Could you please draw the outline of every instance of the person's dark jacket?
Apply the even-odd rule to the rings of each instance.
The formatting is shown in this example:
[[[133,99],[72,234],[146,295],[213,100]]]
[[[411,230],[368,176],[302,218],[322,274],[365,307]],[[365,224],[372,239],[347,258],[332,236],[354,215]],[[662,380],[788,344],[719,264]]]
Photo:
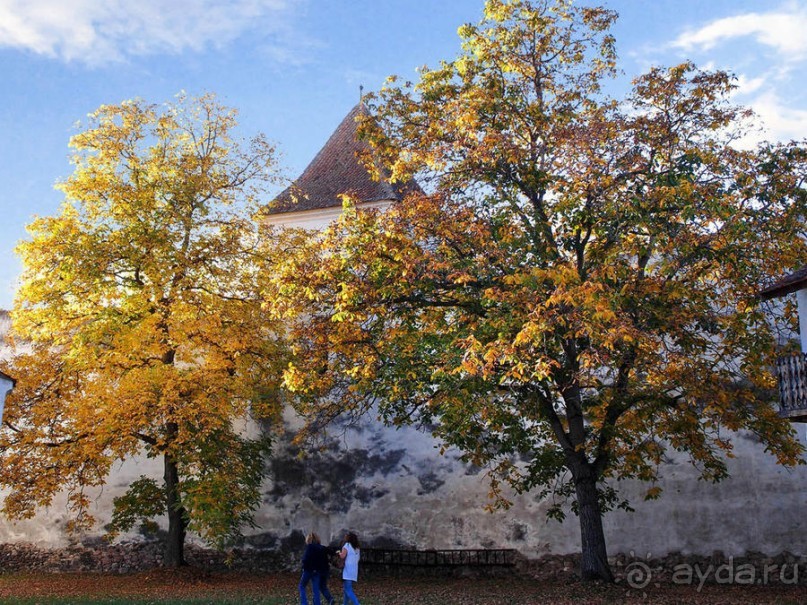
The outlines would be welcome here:
[[[317,572],[321,574],[328,573],[329,569],[329,565],[326,547],[320,544],[308,544],[304,552],[302,560],[302,567],[304,571],[313,572]]]
[[[325,575],[329,574],[330,570],[330,558],[338,556],[339,549],[328,546],[322,546],[324,552],[322,565],[321,574]]]

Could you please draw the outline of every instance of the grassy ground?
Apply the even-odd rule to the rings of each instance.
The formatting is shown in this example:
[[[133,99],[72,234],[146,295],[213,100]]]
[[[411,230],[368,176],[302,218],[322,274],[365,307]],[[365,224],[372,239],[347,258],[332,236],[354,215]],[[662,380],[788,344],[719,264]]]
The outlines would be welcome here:
[[[356,583],[356,591],[363,605],[458,605],[607,604],[636,604],[640,603],[732,605],[745,604],[794,605],[807,602],[807,587],[791,586],[705,586],[699,592],[696,587],[668,585],[652,586],[642,591],[628,590],[625,586],[553,582],[548,583],[514,578],[492,579],[453,579],[449,578],[393,579],[373,578]],[[211,603],[239,605],[246,604],[287,605],[298,603],[297,576],[286,574],[257,575],[233,573],[222,574],[185,570],[179,572],[159,571],[129,575],[83,574],[0,574],[0,602],[19,605],[77,603],[114,605],[126,603],[192,604]],[[337,580],[330,583],[337,602],[341,602],[341,583]]]

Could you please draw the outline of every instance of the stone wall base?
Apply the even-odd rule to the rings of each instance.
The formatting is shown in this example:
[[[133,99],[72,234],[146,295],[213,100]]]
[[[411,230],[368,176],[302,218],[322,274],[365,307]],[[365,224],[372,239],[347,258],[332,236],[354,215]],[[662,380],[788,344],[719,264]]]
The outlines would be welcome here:
[[[618,583],[635,588],[658,584],[683,584],[697,586],[707,584],[807,584],[807,557],[800,557],[787,552],[774,556],[751,552],[733,558],[717,551],[709,555],[688,555],[673,553],[663,557],[642,557],[632,554],[618,554],[609,560]],[[94,572],[125,574],[152,570],[161,566],[163,561],[161,542],[130,542],[110,545],[99,541],[60,549],[44,549],[28,543],[0,544],[0,573],[20,572],[49,573]],[[362,576],[441,576],[474,577],[509,574],[532,578],[537,581],[574,581],[577,577],[579,554],[567,555],[548,555],[536,560],[519,556],[514,567],[428,567],[402,566],[395,569],[378,565],[362,567]],[[301,554],[275,550],[237,549],[221,552],[188,543],[185,556],[190,567],[213,572],[235,571],[259,573],[298,571]]]
[[[111,545],[101,542],[97,544],[75,545],[60,549],[44,549],[28,543],[0,544],[0,573],[25,571],[49,573],[78,572],[131,573],[151,570],[163,566],[163,545],[159,542],[131,542]],[[292,563],[288,554],[275,551],[247,549],[222,552],[205,548],[188,543],[185,548],[185,557],[189,566],[213,571],[242,571],[269,572],[288,571]]]
[[[651,585],[672,584],[700,586],[710,584],[768,585],[777,584],[786,585],[807,584],[807,558],[785,552],[772,556],[757,552],[748,552],[742,556],[726,556],[722,551],[716,551],[709,555],[672,553],[663,557],[639,556],[634,553],[616,555],[608,559],[617,582],[633,588],[644,588]],[[517,573],[541,581],[567,581],[577,577],[580,554],[566,555],[550,555],[537,559],[522,558],[517,564]]]

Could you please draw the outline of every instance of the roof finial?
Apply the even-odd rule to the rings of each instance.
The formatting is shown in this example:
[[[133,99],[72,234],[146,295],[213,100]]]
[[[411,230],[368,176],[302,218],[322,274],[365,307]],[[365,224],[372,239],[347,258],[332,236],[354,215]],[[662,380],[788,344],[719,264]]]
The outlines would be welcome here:
[[[359,86],[359,91],[360,95],[359,102],[361,105],[363,102],[363,86],[361,83]]]

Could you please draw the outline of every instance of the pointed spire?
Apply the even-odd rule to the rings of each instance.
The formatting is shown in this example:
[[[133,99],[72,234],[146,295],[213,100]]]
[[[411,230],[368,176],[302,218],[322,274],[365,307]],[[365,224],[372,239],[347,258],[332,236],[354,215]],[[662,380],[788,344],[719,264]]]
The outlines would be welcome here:
[[[368,113],[361,100],[342,121],[320,151],[293,184],[277,196],[267,209],[269,214],[276,214],[341,206],[340,194],[349,194],[362,202],[380,201],[384,200],[399,201],[416,184],[393,185],[384,181],[373,181],[358,156],[369,149],[368,144],[357,137],[357,118]]]

